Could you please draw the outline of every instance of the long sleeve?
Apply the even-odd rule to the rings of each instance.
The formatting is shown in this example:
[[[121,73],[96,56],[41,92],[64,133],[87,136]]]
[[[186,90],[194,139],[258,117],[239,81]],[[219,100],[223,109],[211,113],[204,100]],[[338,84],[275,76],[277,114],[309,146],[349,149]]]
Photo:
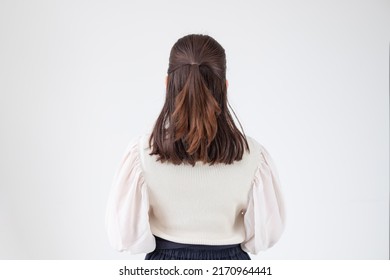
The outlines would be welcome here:
[[[250,194],[247,208],[244,217],[244,222],[246,233],[245,241],[241,245],[244,250],[253,254],[257,254],[273,246],[280,238],[284,230],[286,218],[284,199],[281,190],[281,185],[276,167],[271,157],[265,148],[261,145],[261,160],[256,170]]]
[[[144,179],[140,162],[139,151],[139,138],[130,142],[114,176],[106,208],[105,222],[105,226],[110,245],[117,251],[127,251],[133,254],[146,253],[153,251],[155,247],[155,239],[151,232],[149,224],[149,203],[147,186]]]

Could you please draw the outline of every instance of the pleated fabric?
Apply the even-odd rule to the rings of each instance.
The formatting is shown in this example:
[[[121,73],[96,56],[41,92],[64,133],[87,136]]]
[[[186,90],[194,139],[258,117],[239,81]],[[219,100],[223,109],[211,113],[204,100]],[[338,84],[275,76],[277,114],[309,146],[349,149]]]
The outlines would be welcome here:
[[[242,250],[240,244],[224,245],[202,245],[186,244],[178,243],[166,240],[156,236],[156,249],[145,256],[145,260],[250,260],[249,254]]]

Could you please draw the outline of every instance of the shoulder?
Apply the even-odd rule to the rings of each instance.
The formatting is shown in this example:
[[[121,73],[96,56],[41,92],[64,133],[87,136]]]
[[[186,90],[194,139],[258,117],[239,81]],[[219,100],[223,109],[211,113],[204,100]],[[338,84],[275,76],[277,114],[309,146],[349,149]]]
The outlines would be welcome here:
[[[273,159],[268,150],[265,146],[255,139],[249,136],[245,136],[247,137],[248,144],[251,150],[251,154],[253,149],[256,158],[257,156],[259,160],[261,161],[259,162],[264,162],[273,167],[274,167]]]
[[[151,134],[149,133],[142,133],[144,134],[139,134],[134,136],[128,140],[126,150],[129,151],[135,149],[140,149],[140,150],[144,149],[148,147],[149,139]]]
[[[260,163],[263,163],[275,172],[277,173],[276,167],[273,156],[272,157],[268,150],[267,148],[266,148],[260,143],[254,139],[253,138],[249,138],[252,140],[250,140],[253,146],[259,154],[261,156],[259,157]],[[248,144],[249,144],[249,140],[248,140]],[[248,138],[248,136],[247,135],[247,140]]]
[[[246,137],[251,153],[253,152],[257,154],[262,154],[265,149],[263,145],[258,141],[254,138],[250,136],[246,135]]]
[[[145,136],[146,135],[140,134],[138,135],[132,136],[127,142],[126,147],[124,150],[122,161],[130,160],[135,161],[139,161]]]
[[[144,167],[145,155],[148,154],[149,146],[149,140],[151,133],[143,133],[132,137],[128,142],[125,154],[126,157],[132,157],[135,161],[139,162],[141,167]]]

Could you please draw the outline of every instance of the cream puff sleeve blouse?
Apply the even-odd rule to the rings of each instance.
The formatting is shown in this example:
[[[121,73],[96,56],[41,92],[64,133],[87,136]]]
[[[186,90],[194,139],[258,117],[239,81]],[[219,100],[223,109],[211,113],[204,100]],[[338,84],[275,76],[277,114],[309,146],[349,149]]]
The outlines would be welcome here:
[[[251,152],[246,154],[242,160],[231,165],[219,164],[211,166],[198,162],[194,167],[187,165],[176,165],[158,162],[148,154],[148,133],[131,141],[128,145],[114,175],[106,208],[105,225],[110,245],[117,251],[127,251],[133,254],[152,252],[155,248],[155,235],[178,243],[214,245],[239,244],[246,251],[255,255],[271,247],[280,239],[284,229],[286,220],[285,205],[278,173],[272,158],[264,147],[253,139],[247,136]]]

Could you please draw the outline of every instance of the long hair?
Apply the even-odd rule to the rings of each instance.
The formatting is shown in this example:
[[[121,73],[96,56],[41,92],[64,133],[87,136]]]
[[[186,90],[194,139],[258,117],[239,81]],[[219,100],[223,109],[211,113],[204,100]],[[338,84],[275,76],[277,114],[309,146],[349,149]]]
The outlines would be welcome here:
[[[244,133],[237,128],[228,108],[226,77],[226,61],[225,50],[216,40],[207,35],[192,34],[180,38],[173,46],[170,52],[165,102],[161,112],[155,124],[149,140],[149,145],[152,149],[150,155],[158,155],[158,160],[162,162],[168,161],[174,164],[188,163],[194,166],[198,160],[211,165],[218,163],[231,164],[242,159],[245,148],[249,151],[249,146]]]

